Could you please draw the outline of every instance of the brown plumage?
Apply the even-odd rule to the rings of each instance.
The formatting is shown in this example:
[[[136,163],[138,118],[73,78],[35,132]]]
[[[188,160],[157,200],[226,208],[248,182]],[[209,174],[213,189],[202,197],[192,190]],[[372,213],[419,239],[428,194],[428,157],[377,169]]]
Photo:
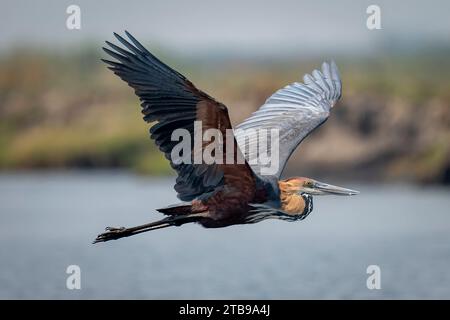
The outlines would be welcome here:
[[[245,154],[241,153],[242,144],[238,143],[236,137],[242,140],[240,133],[233,134],[227,108],[222,104],[197,88],[181,74],[164,64],[143,47],[133,36],[126,32],[129,42],[115,33],[117,39],[128,51],[107,41],[109,48],[103,50],[118,61],[103,60],[112,71],[131,86],[140,100],[145,121],[153,123],[150,132],[151,137],[170,162],[178,176],[174,187],[183,203],[156,210],[168,216],[162,220],[131,228],[107,228],[107,232],[99,235],[94,242],[104,242],[152,230],[194,222],[209,228],[223,227],[238,224],[253,223],[272,218],[291,221],[304,219],[312,210],[312,194],[356,194],[354,191],[318,182],[312,179],[297,177],[279,181],[282,169],[293,150],[307,134],[326,120],[329,110],[340,95],[341,84],[335,65],[324,64],[323,73],[313,73],[317,80],[307,78],[308,85],[297,84],[294,88],[284,88],[272,96],[260,110],[267,109],[272,118],[258,112],[239,126],[252,128],[256,123],[266,128],[280,127],[280,167],[275,175],[261,175],[259,165],[246,160],[252,158],[245,147]],[[180,162],[173,158],[172,152],[178,143],[171,138],[176,129],[183,130],[192,138],[188,160]],[[222,158],[217,152],[214,163],[204,161],[191,163],[215,142],[222,151]],[[197,125],[201,125],[201,133],[214,128],[222,134],[219,141],[197,141],[195,137]],[[287,114],[291,116],[287,119],[272,119]],[[285,123],[295,125],[291,128],[284,128]],[[306,127],[295,134],[300,126]],[[231,154],[231,160],[226,158]]]

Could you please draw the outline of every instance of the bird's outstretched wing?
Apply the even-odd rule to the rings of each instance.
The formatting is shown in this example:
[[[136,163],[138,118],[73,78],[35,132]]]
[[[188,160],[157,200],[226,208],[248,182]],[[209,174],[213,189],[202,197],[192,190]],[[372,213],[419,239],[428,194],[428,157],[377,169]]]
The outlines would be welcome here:
[[[212,192],[219,186],[233,186],[244,185],[251,186],[254,182],[254,174],[246,162],[236,163],[239,149],[233,135],[226,134],[226,130],[232,128],[226,107],[198,89],[182,75],[169,67],[159,60],[148,51],[129,33],[125,32],[129,40],[125,39],[117,34],[113,34],[126,49],[120,47],[107,41],[108,46],[112,49],[103,48],[105,52],[118,61],[103,60],[115,74],[128,83],[135,91],[141,102],[142,112],[146,122],[156,122],[150,129],[151,137],[164,154],[178,174],[175,187],[181,200],[188,201],[206,193]],[[194,121],[201,121],[201,128],[203,133],[209,129],[218,129],[222,134],[221,146],[224,159],[208,164],[201,158],[201,163],[193,162],[194,152],[202,152],[210,143],[201,143],[200,150],[193,150],[198,144],[194,143]],[[191,163],[177,163],[173,161],[171,154],[173,149],[180,141],[172,141],[172,133],[177,129],[185,129],[190,134],[191,142]],[[230,145],[234,147],[233,154],[236,161],[224,161]],[[234,144],[228,144],[226,139],[233,139]]]
[[[270,159],[278,159],[278,169],[275,175],[279,178],[291,154],[306,136],[325,121],[328,117],[331,109],[341,96],[342,88],[340,77],[336,64],[332,61],[331,63],[326,62],[322,63],[322,71],[314,70],[311,75],[307,74],[303,77],[304,83],[295,82],[275,92],[261,107],[242,123],[236,127],[235,135],[239,145],[247,160],[255,173],[261,174],[263,167],[258,159],[262,150],[268,154]],[[277,150],[272,150],[270,138],[266,143],[267,151],[264,146],[255,147],[257,140],[261,141],[260,135],[249,134],[249,130],[254,129],[268,135],[270,130],[278,131],[279,142]],[[270,161],[265,166],[273,165]]]

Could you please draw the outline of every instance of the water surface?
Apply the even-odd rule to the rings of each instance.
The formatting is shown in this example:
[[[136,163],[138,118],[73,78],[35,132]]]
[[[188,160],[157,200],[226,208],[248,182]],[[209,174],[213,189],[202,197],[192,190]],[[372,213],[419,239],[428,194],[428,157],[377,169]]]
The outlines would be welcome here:
[[[129,226],[143,223],[162,217],[153,209],[177,202],[172,186],[173,179],[145,178],[123,173],[95,172],[84,173],[20,174],[0,174],[0,298],[151,298],[221,299],[242,298],[279,298],[292,299],[317,298],[450,298],[450,206],[449,189],[402,186],[345,184],[351,188],[359,189],[362,193],[355,197],[315,197],[314,211],[305,221],[292,223],[281,221],[266,221],[258,224],[217,229],[205,229],[197,225],[170,228],[116,241],[94,245],[90,243],[105,226]],[[66,289],[66,267],[73,264],[81,266],[82,290]],[[368,290],[366,286],[366,267],[373,264],[381,267],[381,290]]]

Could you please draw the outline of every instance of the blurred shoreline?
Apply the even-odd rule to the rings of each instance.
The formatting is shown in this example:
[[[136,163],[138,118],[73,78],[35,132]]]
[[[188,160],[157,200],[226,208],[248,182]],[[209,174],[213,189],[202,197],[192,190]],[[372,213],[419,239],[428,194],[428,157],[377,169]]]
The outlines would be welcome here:
[[[97,48],[86,46],[72,52],[51,53],[34,48],[21,48],[0,55],[0,171],[83,169],[102,168],[128,170],[148,175],[163,176],[172,174],[170,167],[148,136],[149,125],[142,120],[139,104],[131,89],[113,75],[99,60],[103,56]],[[344,91],[342,99],[334,109],[329,120],[304,141],[288,164],[284,175],[300,175],[372,182],[400,182],[450,184],[450,78],[449,47],[431,49],[424,48],[406,53],[387,52],[376,57],[335,57],[343,78]],[[250,60],[237,58],[225,59],[214,57],[202,60],[170,56],[156,48],[155,53],[164,61],[182,73],[200,88],[227,105],[234,126],[254,111],[276,90],[293,81],[300,81],[303,75],[319,67],[322,61],[318,59],[270,58]]]

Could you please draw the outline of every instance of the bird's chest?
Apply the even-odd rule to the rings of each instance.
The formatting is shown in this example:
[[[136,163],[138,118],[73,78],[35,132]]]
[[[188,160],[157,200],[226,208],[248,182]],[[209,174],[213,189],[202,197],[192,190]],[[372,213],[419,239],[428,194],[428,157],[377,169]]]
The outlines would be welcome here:
[[[287,213],[295,215],[300,214],[302,214],[305,210],[306,205],[305,201],[301,195],[295,194],[289,194],[285,195],[281,195],[281,209]]]

